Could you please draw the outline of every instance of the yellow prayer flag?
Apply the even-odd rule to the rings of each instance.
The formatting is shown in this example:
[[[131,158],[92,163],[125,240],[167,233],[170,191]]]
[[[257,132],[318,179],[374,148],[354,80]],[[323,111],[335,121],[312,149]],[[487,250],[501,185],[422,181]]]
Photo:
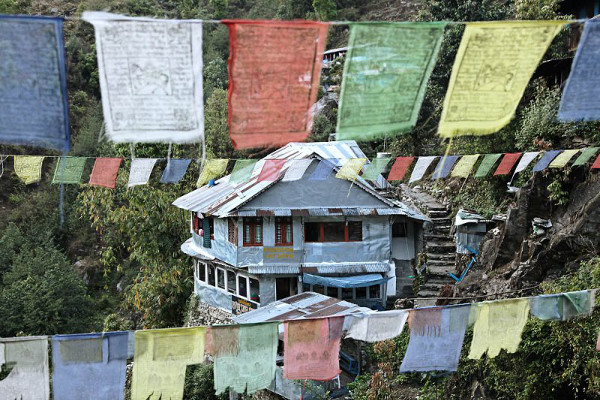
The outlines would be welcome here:
[[[39,182],[41,179],[41,172],[44,156],[14,156],[14,170],[16,174],[26,185]]]
[[[466,155],[461,158],[456,165],[453,170],[451,174],[452,177],[458,177],[467,178],[470,174],[470,173],[473,168],[479,157],[479,153],[475,155]]]
[[[532,75],[552,40],[566,21],[499,21],[497,22],[481,22],[467,23],[455,61],[446,95],[438,132],[441,137],[450,137],[468,135],[484,135],[494,133],[510,122],[526,87]]]
[[[521,335],[528,318],[530,306],[529,299],[523,298],[493,302],[488,302],[478,303],[472,306],[476,309],[476,318],[471,346],[468,357],[471,359],[480,359],[483,354],[487,352],[487,356],[490,358],[497,356],[502,348],[509,353],[515,353],[521,340]]]
[[[135,331],[135,348],[131,400],[151,400],[166,399],[177,400],[183,398],[184,385],[186,369],[188,365],[203,363],[204,355],[204,349],[206,328],[202,327],[160,329],[139,331]]]
[[[211,159],[207,160],[203,170],[197,182],[197,187],[201,187],[208,183],[212,179],[217,178],[224,174],[228,164],[229,159]]]
[[[357,177],[362,168],[365,164],[367,160],[366,158],[353,158],[348,160],[344,166],[340,169],[336,175],[337,178],[341,179],[345,179],[353,182]]]
[[[579,151],[579,149],[573,149],[571,150],[566,150],[561,153],[550,163],[549,168],[561,168],[565,166]]]

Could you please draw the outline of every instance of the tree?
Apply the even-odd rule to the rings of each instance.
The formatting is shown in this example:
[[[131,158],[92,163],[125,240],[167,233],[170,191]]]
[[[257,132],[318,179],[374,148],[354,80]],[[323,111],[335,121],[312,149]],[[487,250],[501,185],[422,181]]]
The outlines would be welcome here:
[[[312,4],[316,15],[319,20],[323,21],[327,21],[332,19],[336,17],[337,12],[337,8],[336,4],[334,0],[313,0]]]
[[[208,154],[216,158],[232,158],[234,151],[229,136],[228,113],[228,94],[227,90],[221,89],[215,89],[210,97],[207,101],[205,109],[205,135]]]

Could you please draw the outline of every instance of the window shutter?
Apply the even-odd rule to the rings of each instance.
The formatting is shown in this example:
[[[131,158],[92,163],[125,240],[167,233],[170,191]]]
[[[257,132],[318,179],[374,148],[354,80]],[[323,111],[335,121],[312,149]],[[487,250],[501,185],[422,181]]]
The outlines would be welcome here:
[[[203,221],[203,246],[206,248],[211,248],[211,241],[210,222],[208,218],[204,218]]]

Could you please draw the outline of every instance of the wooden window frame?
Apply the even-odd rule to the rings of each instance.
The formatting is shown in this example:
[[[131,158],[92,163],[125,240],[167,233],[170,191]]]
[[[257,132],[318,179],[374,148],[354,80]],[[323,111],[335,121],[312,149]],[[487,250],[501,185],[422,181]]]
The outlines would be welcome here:
[[[259,247],[263,246],[264,240],[264,226],[263,219],[259,217],[245,217],[243,220],[243,247]],[[260,242],[256,242],[256,226],[261,225],[261,238]],[[249,236],[250,241],[246,242],[246,226],[250,227],[249,232]]]
[[[293,221],[292,217],[275,217],[275,246],[293,246]],[[285,229],[289,226],[290,232],[290,236],[291,242],[277,242],[277,233],[278,227],[281,231],[281,237],[283,240],[284,236]],[[283,219],[286,222],[282,222]]]
[[[363,240],[361,231],[361,240],[350,240],[349,235],[348,222],[360,222],[362,231],[362,221],[346,221],[342,222],[338,221],[309,221],[304,223],[304,237],[307,238],[306,229],[306,224],[308,223],[319,224],[319,241],[309,241],[305,239],[305,243],[335,243],[358,242],[362,242]],[[324,241],[324,223],[335,222],[344,223],[344,241]]]
[[[238,231],[237,222],[236,220],[232,218],[228,218],[228,241],[236,246],[238,245]]]

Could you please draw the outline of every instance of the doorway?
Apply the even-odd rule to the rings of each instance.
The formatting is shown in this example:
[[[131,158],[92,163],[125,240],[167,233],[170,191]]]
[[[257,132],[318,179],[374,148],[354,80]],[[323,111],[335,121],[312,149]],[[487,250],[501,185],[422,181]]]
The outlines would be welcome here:
[[[298,280],[297,277],[288,277],[284,278],[276,278],[276,300],[280,300],[298,294],[297,288],[297,284]]]

